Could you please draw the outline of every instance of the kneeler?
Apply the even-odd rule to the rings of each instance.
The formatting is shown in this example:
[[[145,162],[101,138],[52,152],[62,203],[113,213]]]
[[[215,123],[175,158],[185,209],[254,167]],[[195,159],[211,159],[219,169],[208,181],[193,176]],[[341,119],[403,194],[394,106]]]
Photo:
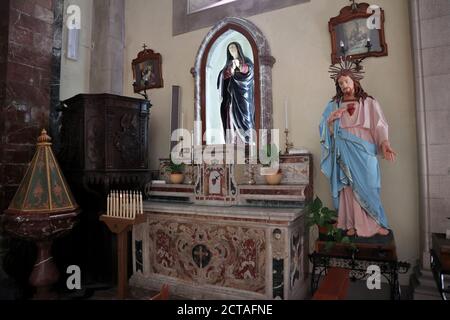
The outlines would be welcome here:
[[[347,296],[349,285],[349,274],[350,270],[346,269],[338,268],[329,268],[327,273],[313,297],[312,300],[344,300]]]

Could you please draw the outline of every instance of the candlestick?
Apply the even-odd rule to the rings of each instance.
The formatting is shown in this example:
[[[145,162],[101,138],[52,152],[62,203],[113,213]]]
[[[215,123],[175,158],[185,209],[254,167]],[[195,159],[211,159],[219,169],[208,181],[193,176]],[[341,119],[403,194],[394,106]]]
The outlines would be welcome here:
[[[194,165],[194,130],[191,130],[191,165]]]
[[[366,48],[368,49],[368,52],[370,52],[372,47],[371,40],[369,37],[367,40]]]
[[[184,112],[181,112],[181,129],[184,129]]]
[[[288,155],[289,154],[289,150],[293,148],[293,143],[289,142],[289,131],[287,128],[285,131],[285,137],[286,135],[285,142],[285,155]]]
[[[286,97],[285,100],[285,129],[288,129],[288,102]]]

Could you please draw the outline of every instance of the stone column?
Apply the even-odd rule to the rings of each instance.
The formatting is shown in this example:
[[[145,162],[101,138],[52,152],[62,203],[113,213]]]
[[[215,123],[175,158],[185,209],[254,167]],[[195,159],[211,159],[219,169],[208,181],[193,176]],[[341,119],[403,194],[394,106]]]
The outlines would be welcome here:
[[[34,154],[37,138],[42,128],[49,129],[49,117],[51,106],[51,83],[55,83],[60,74],[51,68],[59,58],[58,54],[53,51],[54,44],[58,42],[58,36],[55,32],[55,18],[54,11],[64,0],[0,0],[0,7],[0,175],[0,214],[7,208]],[[0,248],[0,287],[4,288],[3,295],[11,291],[2,272],[4,248]],[[5,242],[0,229],[0,247]]]
[[[124,33],[125,15],[125,9],[124,0],[95,0],[93,4],[93,16],[92,37],[93,47],[91,57],[90,93],[108,93],[121,95],[123,92],[123,68],[125,32]]]
[[[450,222],[447,218],[450,214],[450,129],[450,91],[448,87],[450,80],[450,0],[410,0],[411,16],[416,87],[416,110],[418,129],[419,157],[420,169],[420,227],[422,262],[422,268],[429,269],[429,250],[431,246],[431,233],[444,233]]]
[[[53,2],[58,2],[63,0],[36,0],[32,1],[18,0],[2,0],[0,14],[0,113],[2,121],[0,121],[0,135],[1,139],[0,152],[0,209],[5,209],[8,205],[17,188],[34,153],[36,141],[42,127],[48,130],[51,101],[51,87],[54,33],[53,26],[54,21]]]

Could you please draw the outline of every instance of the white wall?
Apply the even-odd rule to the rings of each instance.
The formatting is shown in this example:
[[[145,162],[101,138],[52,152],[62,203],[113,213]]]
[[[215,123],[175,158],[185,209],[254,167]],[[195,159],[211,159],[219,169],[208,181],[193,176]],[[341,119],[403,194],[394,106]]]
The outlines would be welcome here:
[[[89,93],[91,46],[92,22],[93,0],[66,0],[64,3],[63,45],[61,60],[61,78],[60,99],[65,100],[72,97],[77,94],[84,93]],[[67,58],[67,29],[66,25],[67,17],[66,11],[68,6],[73,4],[79,6],[81,10],[81,28],[80,33],[79,56],[78,62]]]
[[[284,128],[284,99],[289,99],[292,141],[297,145],[307,147],[314,155],[314,181],[315,193],[331,206],[329,187],[319,168],[320,146],[317,126],[324,108],[334,93],[334,86],[329,78],[328,69],[330,62],[330,36],[328,30],[328,20],[339,13],[340,8],[349,4],[347,0],[314,0],[308,3],[274,11],[247,18],[258,26],[269,41],[273,55],[277,61],[273,69],[273,82],[274,128]],[[390,224],[395,233],[399,258],[414,263],[419,256],[418,241],[418,184],[414,87],[408,5],[406,0],[376,0],[385,11],[386,17],[385,31],[389,52],[389,57],[372,58],[365,61],[366,77],[362,84],[367,91],[379,100],[390,125],[391,143],[398,153],[398,160],[394,165],[382,161],[382,197]],[[167,157],[169,153],[171,90],[172,85],[179,85],[182,89],[181,103],[185,116],[185,127],[192,128],[194,116],[194,81],[190,73],[199,47],[209,28],[172,37],[172,1],[150,0],[126,0],[126,41],[124,75],[124,94],[136,97],[132,89],[131,62],[142,48],[144,42],[152,49],[162,54],[163,66],[164,88],[150,90],[150,97],[153,104],[151,119],[150,139],[151,163],[153,168],[158,169],[158,158]]]

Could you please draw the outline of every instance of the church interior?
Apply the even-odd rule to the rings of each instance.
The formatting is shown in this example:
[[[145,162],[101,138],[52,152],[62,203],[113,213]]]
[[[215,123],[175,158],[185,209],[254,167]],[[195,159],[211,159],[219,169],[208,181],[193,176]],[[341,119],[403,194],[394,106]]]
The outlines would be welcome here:
[[[1,0],[0,13],[0,300],[58,299],[67,300],[124,299],[141,300],[447,300],[450,295],[450,0],[377,0],[372,2],[317,0]]]

